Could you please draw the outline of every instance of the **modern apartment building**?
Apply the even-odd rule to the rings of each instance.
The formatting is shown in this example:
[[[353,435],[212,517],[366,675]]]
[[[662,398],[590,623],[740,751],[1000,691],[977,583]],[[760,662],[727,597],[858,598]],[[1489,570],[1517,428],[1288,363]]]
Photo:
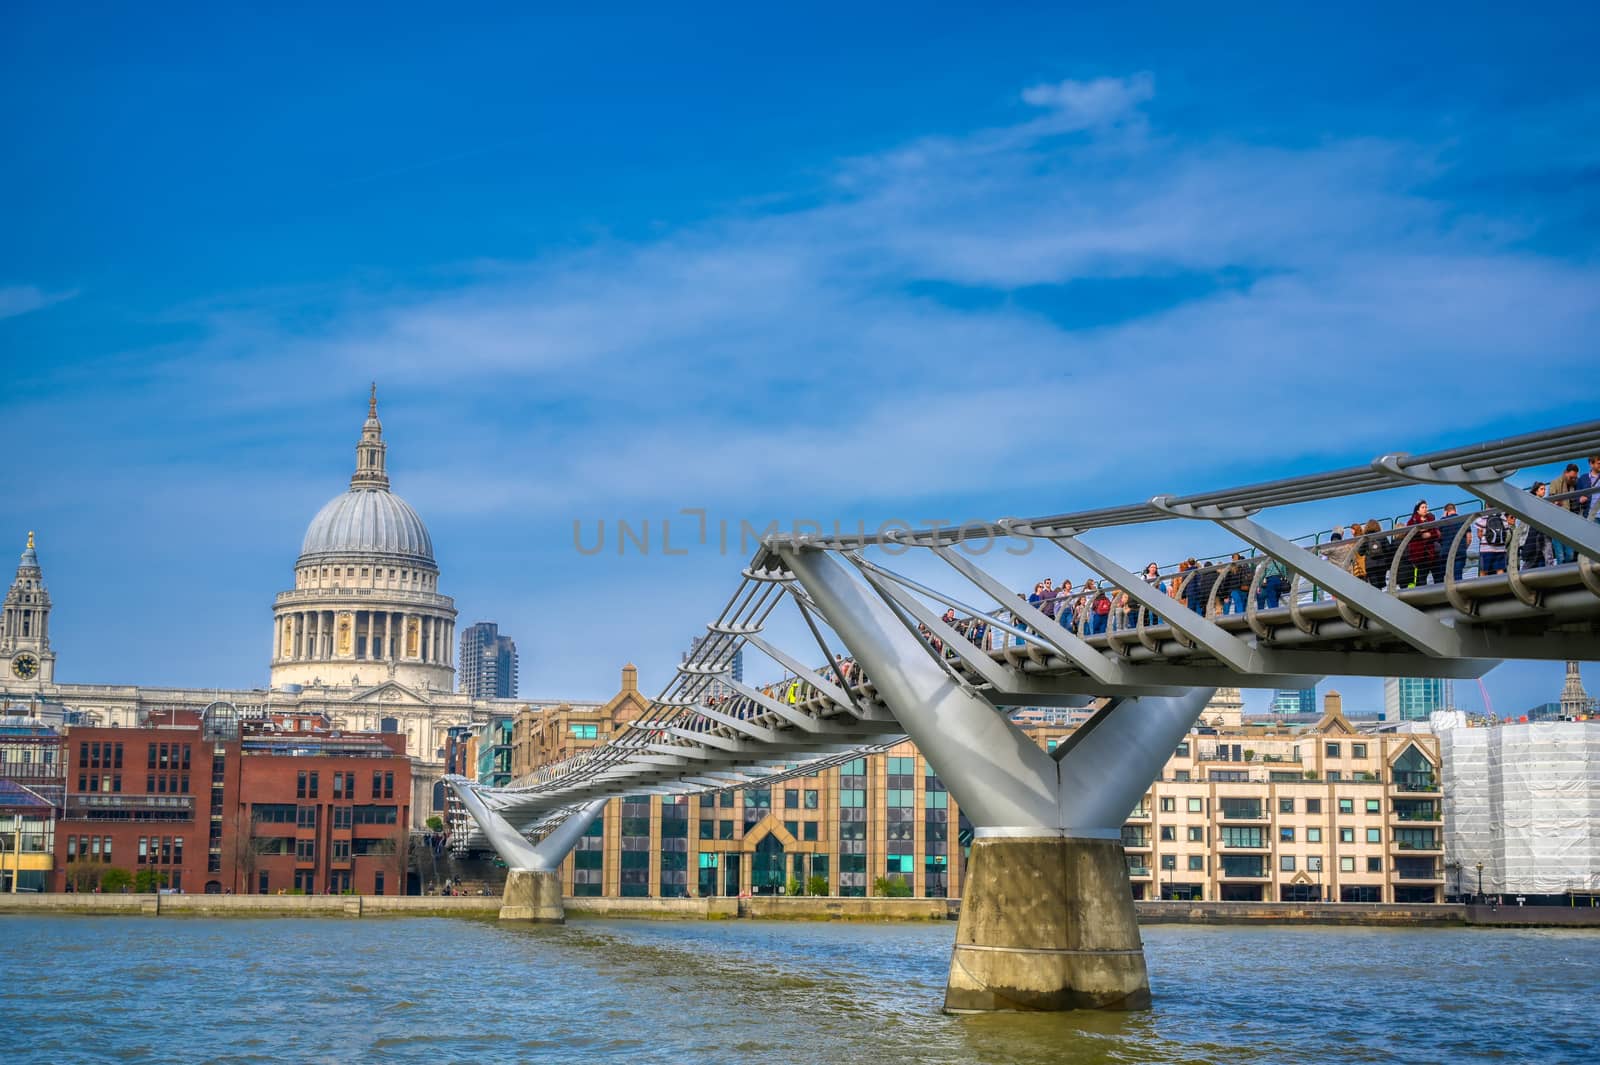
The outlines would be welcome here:
[[[1138,898],[1440,902],[1443,883],[1438,741],[1430,734],[1363,733],[1341,715],[1338,693],[1329,693],[1329,711],[1315,727],[1244,723],[1237,691],[1223,690],[1177,750],[1123,830],[1132,891]],[[575,895],[678,897],[689,895],[780,894],[795,889],[854,897],[906,890],[918,897],[959,897],[970,834],[956,802],[909,741],[893,749],[764,786],[687,796],[630,796],[612,800],[562,868],[566,892]],[[602,742],[641,710],[634,677],[625,671],[623,692],[604,707],[577,711],[563,707],[519,714],[512,742],[517,776]],[[1023,713],[1026,733],[1048,750],[1069,734],[1075,725]]]
[[[510,637],[499,634],[497,624],[493,622],[478,622],[463,630],[460,637],[457,682],[457,691],[476,699],[515,699],[518,689],[518,656],[515,642]]]

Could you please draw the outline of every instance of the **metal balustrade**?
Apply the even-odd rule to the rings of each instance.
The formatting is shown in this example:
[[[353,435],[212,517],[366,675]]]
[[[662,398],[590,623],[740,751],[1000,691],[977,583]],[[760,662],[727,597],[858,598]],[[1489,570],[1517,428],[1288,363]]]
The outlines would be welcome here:
[[[1095,714],[1052,755],[1059,760],[1120,700],[1221,686],[1305,687],[1328,675],[1478,677],[1503,658],[1560,659],[1591,656],[1600,639],[1600,525],[1562,505],[1507,483],[1521,469],[1600,452],[1600,421],[1416,456],[1384,455],[1365,466],[1218,491],[1050,516],[857,536],[777,535],[764,540],[704,639],[642,716],[607,742],[493,790],[450,777],[455,789],[472,788],[484,807],[524,832],[546,833],[582,804],[625,793],[676,794],[775,783],[886,749],[905,735],[872,681],[854,666],[830,619],[781,559],[785,552],[827,552],[881,599],[949,678],[1001,709],[1023,706],[1084,707]],[[1288,540],[1260,523],[1261,513],[1282,506],[1361,496],[1415,482],[1467,493],[1454,524],[1397,522],[1334,542],[1318,532]],[[1225,583],[1223,566],[1161,567],[1146,580],[1086,543],[1086,533],[1137,525],[1199,521],[1219,526],[1239,538],[1237,573]],[[1055,546],[1089,570],[1112,609],[1096,616],[1080,590],[1066,603],[1029,602],[960,548],[971,540],[1020,536]],[[757,688],[723,678],[735,652],[758,651],[785,672],[781,685]],[[796,655],[770,642],[768,620],[781,605],[795,610],[817,648]],[[954,573],[952,584],[914,578],[875,553],[935,558]],[[1479,522],[1499,518],[1509,529],[1505,572],[1484,563]],[[481,846],[485,838],[464,812],[457,812],[452,836],[457,847]],[[1432,782],[1396,783],[1406,791],[1436,791]]]

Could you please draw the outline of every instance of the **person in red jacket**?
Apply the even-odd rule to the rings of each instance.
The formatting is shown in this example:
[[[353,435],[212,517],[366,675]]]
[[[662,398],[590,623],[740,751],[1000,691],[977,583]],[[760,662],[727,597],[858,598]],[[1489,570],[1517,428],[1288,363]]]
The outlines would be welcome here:
[[[1440,534],[1437,528],[1428,527],[1415,532],[1406,546],[1404,563],[1401,571],[1399,584],[1400,588],[1425,584],[1430,576],[1437,583],[1443,583],[1443,561],[1439,546]],[[1417,503],[1406,523],[1407,527],[1419,525],[1432,526],[1436,520],[1423,499]]]

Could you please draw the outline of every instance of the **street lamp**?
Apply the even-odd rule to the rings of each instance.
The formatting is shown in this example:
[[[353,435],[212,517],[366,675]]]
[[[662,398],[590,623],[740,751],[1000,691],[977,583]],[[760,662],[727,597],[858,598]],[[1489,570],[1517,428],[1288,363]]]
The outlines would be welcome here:
[[[1481,903],[1483,896],[1483,889],[1482,878],[1484,866],[1482,861],[1477,861],[1476,866],[1478,879],[1477,890],[1478,899]]]

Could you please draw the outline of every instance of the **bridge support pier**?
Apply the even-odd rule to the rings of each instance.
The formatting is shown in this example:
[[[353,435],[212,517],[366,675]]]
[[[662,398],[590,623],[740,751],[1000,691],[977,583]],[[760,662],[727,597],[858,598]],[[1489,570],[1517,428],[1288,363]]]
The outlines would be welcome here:
[[[513,869],[509,871],[498,918],[504,921],[522,921],[557,924],[564,923],[564,909],[560,874],[558,870]]]
[[[951,675],[938,656],[868,587],[822,550],[783,547],[779,554],[976,828],[944,1007],[954,1013],[1004,1010],[1125,1009],[1148,1006],[1150,993],[1121,840],[1121,826],[1206,705],[1213,691],[1197,688],[1178,696],[1124,698],[1106,703],[1051,755],[1045,752],[990,699]]]
[[[950,1013],[1142,1008],[1151,1004],[1148,978],[1120,841],[1046,836],[1026,837],[986,836],[980,831],[975,839],[965,881],[961,913],[943,1008]]]

